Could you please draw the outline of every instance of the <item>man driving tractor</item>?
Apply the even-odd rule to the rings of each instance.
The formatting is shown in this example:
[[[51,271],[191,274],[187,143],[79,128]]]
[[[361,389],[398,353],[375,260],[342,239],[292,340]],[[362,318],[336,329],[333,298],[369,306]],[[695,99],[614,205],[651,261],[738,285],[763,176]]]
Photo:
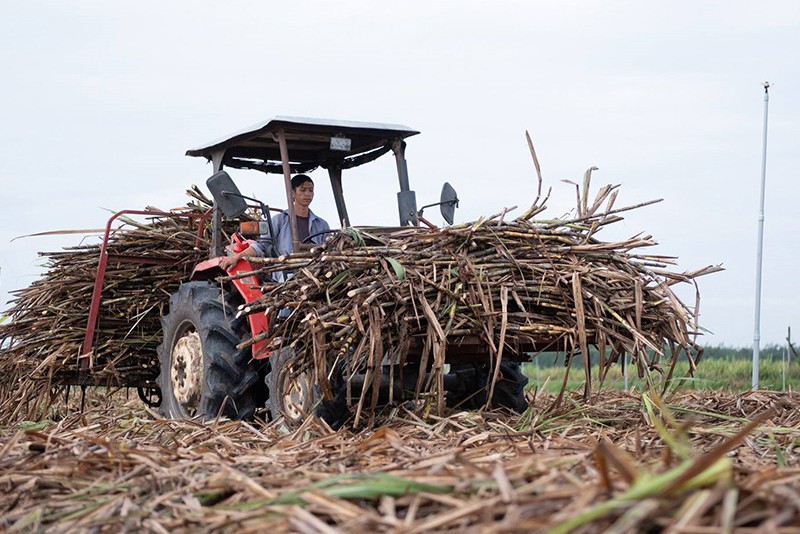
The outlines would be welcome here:
[[[325,233],[331,229],[326,221],[312,212],[309,207],[314,197],[314,182],[310,177],[304,174],[298,174],[291,179],[292,197],[297,223],[298,239],[301,243],[307,240],[319,244],[325,239]],[[289,211],[285,210],[272,218],[272,228],[275,234],[273,239],[261,239],[244,250],[221,259],[220,266],[224,269],[231,269],[243,258],[251,256],[265,257],[270,255],[273,250],[279,256],[292,253],[293,249]]]

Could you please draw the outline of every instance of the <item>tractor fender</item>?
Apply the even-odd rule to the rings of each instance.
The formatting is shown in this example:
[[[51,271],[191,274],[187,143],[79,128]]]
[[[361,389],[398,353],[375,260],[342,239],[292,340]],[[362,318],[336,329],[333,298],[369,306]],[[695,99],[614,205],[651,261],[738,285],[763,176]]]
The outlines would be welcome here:
[[[230,271],[226,271],[220,267],[221,257],[216,257],[198,263],[193,270],[190,279],[192,281],[212,280],[221,276],[233,276],[245,273],[250,273],[255,269],[245,260],[240,260]],[[249,304],[258,300],[262,296],[261,287],[256,275],[251,274],[240,278],[235,278],[229,281],[230,285],[240,294],[245,304]],[[247,316],[253,338],[268,331],[269,323],[266,314],[258,312]],[[253,344],[252,353],[254,360],[267,358],[271,353],[267,348],[269,340],[264,339]]]
[[[219,276],[223,276],[227,274],[220,266],[220,263],[223,257],[216,257],[201,262],[196,265],[193,270],[190,277],[190,281],[201,281],[214,279]]]

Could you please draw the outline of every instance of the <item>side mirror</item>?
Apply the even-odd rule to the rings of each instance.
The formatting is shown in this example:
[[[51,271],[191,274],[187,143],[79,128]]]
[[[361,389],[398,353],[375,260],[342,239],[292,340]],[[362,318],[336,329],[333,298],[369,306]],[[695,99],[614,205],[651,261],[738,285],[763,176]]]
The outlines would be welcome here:
[[[247,204],[244,198],[242,198],[240,192],[228,173],[224,170],[216,173],[206,180],[206,184],[212,195],[217,206],[226,217],[235,217],[244,213],[247,209]]]
[[[459,201],[455,190],[447,181],[443,186],[440,198],[440,207],[441,215],[448,224],[453,225],[455,210]]]

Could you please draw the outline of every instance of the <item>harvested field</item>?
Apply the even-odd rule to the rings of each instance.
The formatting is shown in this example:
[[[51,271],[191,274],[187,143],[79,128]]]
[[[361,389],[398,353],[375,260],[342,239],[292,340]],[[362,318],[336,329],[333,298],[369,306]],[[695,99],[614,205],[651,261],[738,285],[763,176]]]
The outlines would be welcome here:
[[[520,417],[494,412],[459,412],[423,420],[401,406],[382,413],[373,427],[332,431],[310,420],[291,433],[275,425],[224,421],[203,423],[160,419],[118,393],[110,399],[90,399],[91,408],[82,415],[73,413],[59,420],[15,425],[0,430],[0,529],[19,532],[106,532],[129,531],[174,532],[369,532],[473,531],[478,532],[800,532],[800,417],[797,394],[751,393],[740,396],[687,393],[663,405],[658,399],[606,391],[591,405],[569,396],[559,411],[549,411],[553,397],[531,398],[531,409]]]

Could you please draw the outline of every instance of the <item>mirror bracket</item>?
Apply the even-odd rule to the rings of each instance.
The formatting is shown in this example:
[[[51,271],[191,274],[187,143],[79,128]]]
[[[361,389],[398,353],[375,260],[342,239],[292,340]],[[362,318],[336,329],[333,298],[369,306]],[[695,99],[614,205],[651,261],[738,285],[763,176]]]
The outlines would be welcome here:
[[[416,216],[421,217],[425,208],[436,206],[440,206],[440,211],[442,216],[448,224],[452,225],[454,221],[455,208],[460,204],[455,189],[447,182],[444,183],[440,197],[440,202],[426,205],[419,209]]]

